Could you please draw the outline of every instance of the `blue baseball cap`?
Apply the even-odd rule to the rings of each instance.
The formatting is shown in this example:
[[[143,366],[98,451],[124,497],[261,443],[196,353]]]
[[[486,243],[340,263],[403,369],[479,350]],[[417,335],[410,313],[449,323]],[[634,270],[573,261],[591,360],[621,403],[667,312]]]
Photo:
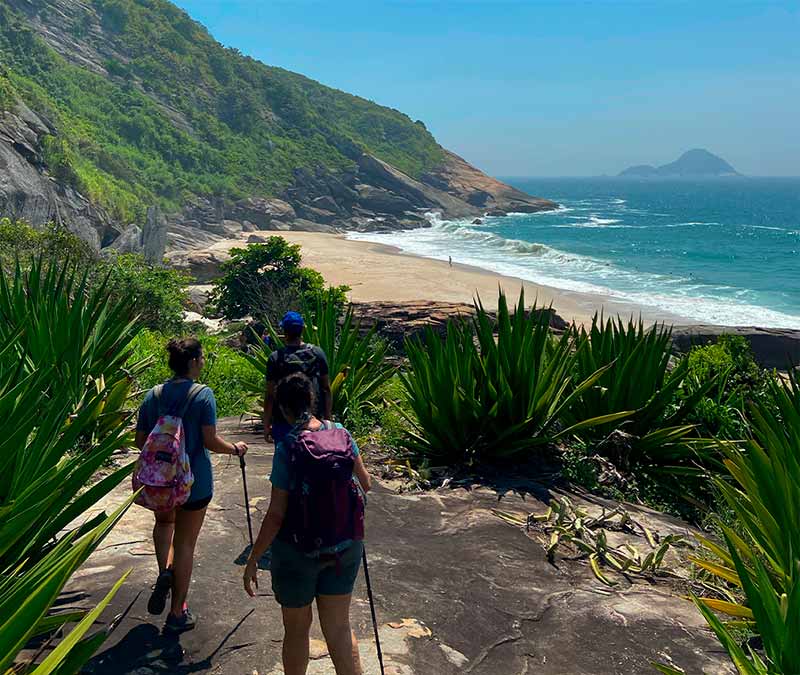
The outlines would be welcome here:
[[[280,325],[281,329],[285,331],[288,329],[293,329],[296,331],[304,329],[304,320],[301,314],[295,311],[288,311],[281,320]]]

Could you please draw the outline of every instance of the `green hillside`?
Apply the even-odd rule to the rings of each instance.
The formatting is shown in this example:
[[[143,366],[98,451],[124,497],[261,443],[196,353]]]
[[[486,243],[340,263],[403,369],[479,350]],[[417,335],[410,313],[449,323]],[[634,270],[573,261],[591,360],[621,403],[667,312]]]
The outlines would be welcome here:
[[[88,0],[89,12],[74,2],[0,0],[0,108],[7,107],[15,94],[50,120],[59,131],[45,143],[45,159],[51,173],[71,184],[122,222],[141,218],[146,205],[157,201],[170,210],[195,195],[236,197],[278,194],[292,179],[294,168],[324,165],[332,169],[348,167],[363,148],[414,177],[438,164],[443,152],[425,127],[400,112],[322,85],[300,75],[265,65],[219,44],[182,10],[163,0]],[[68,62],[37,35],[34,24],[38,22],[108,75]]]

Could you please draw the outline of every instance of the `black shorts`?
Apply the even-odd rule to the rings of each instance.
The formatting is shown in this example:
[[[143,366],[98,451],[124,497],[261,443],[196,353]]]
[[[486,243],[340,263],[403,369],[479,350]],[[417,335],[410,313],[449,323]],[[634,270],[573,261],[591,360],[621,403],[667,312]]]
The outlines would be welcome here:
[[[201,510],[209,505],[212,499],[213,494],[205,498],[193,501],[188,502],[179,507],[181,510],[188,511],[197,511]]]

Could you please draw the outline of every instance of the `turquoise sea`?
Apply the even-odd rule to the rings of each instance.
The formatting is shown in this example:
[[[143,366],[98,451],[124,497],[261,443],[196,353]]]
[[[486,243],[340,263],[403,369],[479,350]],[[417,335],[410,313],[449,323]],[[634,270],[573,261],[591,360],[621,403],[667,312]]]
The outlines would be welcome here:
[[[514,214],[501,218],[484,218],[481,224],[432,218],[432,228],[398,233],[357,235],[357,238],[388,244],[417,255],[468,264],[566,290],[596,293],[700,322],[727,325],[751,325],[800,329],[800,178],[738,178],[707,180],[641,180],[610,178],[539,179],[509,178],[504,180],[530,194],[552,199],[561,205],[557,211],[538,214]]]

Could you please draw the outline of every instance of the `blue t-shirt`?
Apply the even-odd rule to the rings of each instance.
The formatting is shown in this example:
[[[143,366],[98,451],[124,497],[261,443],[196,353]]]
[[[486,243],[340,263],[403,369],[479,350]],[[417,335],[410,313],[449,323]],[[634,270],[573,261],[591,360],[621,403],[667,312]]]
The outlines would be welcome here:
[[[288,452],[285,446],[285,441],[279,441],[276,446],[273,460],[272,469],[269,479],[273,486],[287,491],[291,489],[290,467],[289,463]],[[349,433],[347,432],[352,444],[354,455],[357,457],[360,451],[355,441]],[[340,424],[335,422],[334,427],[341,429],[345,428]],[[324,428],[323,426],[314,431],[318,431]]]
[[[195,479],[188,501],[193,502],[211,497],[213,493],[213,477],[209,451],[203,446],[202,427],[216,425],[216,401],[212,390],[205,386],[197,395],[183,418],[186,451],[190,461],[191,469]],[[176,414],[180,412],[193,382],[189,380],[177,382],[171,380],[164,383],[160,398],[161,410],[166,414]],[[137,431],[150,432],[158,421],[159,413],[159,405],[152,389],[146,396],[139,410],[137,425]]]

